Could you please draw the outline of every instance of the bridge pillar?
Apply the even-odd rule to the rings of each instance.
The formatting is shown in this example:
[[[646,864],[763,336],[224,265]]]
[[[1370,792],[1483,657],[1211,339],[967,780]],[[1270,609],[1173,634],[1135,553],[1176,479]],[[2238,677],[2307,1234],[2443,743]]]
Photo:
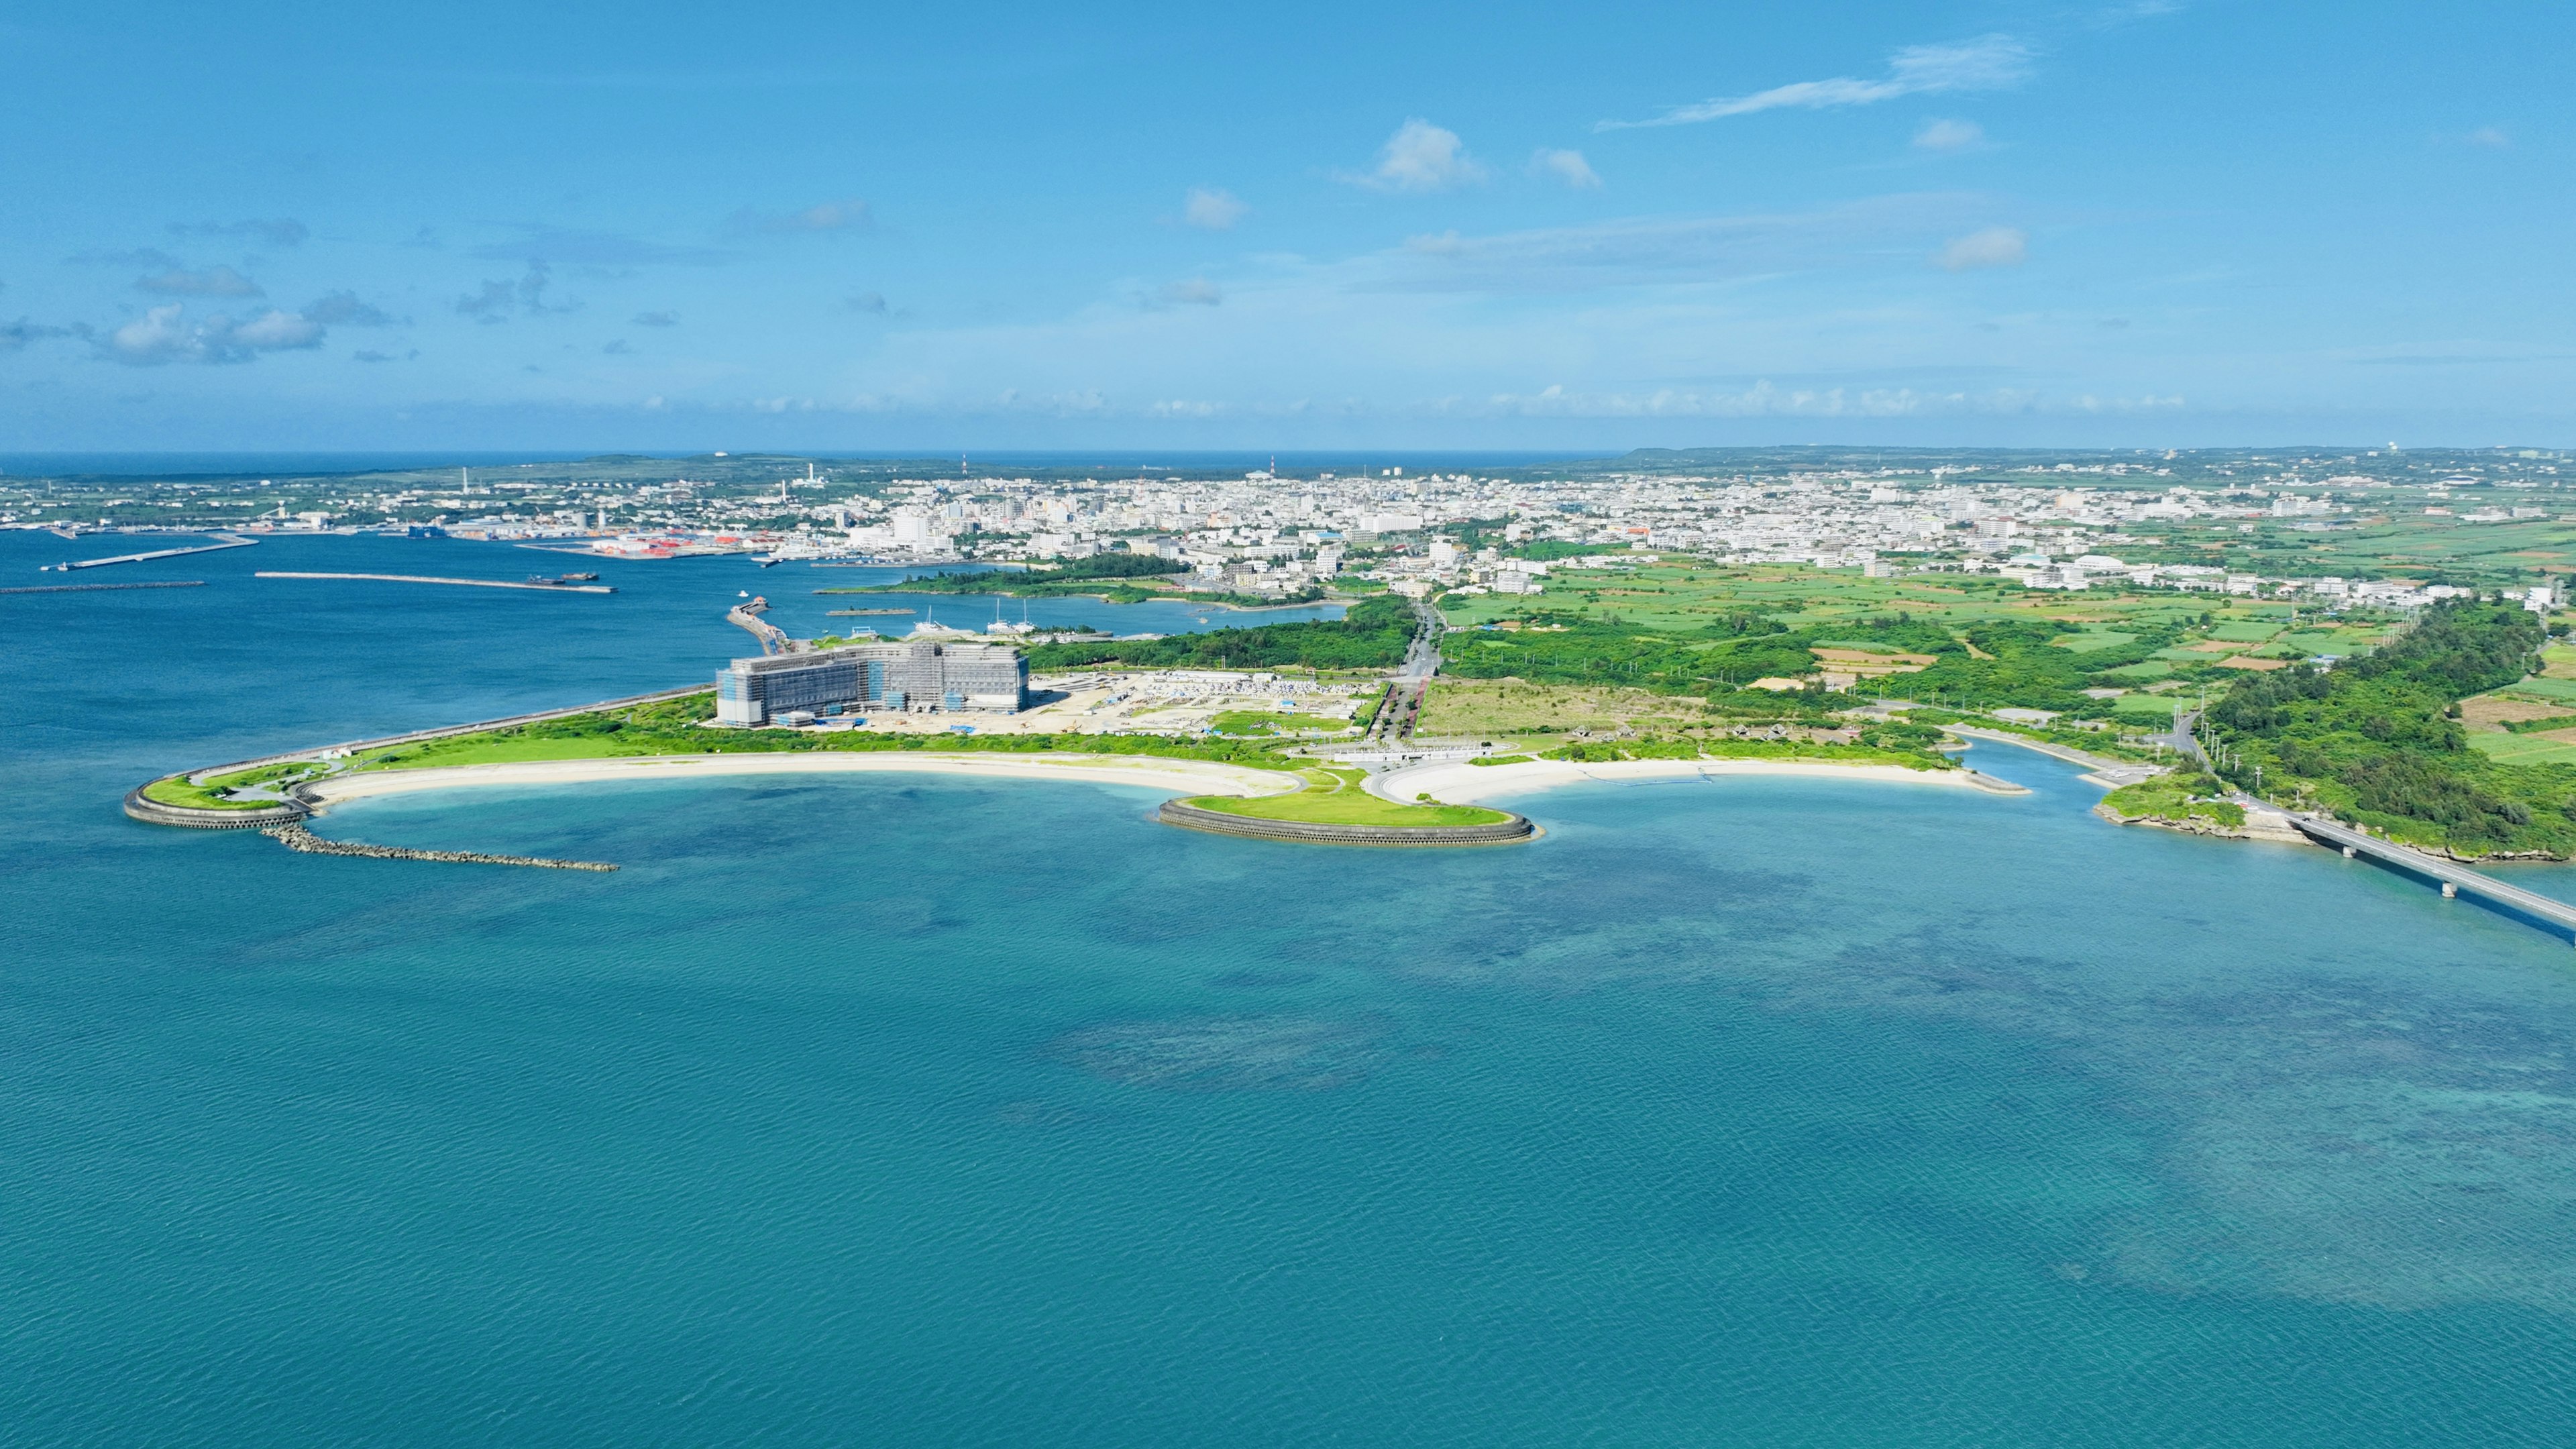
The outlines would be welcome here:
[[[2342,855],[2347,859],[2352,859],[2357,857],[2357,849],[2348,845],[2342,848]]]
[[[2455,883],[2449,882],[2444,882],[2441,887],[2441,894],[2446,899],[2457,898],[2457,887]]]

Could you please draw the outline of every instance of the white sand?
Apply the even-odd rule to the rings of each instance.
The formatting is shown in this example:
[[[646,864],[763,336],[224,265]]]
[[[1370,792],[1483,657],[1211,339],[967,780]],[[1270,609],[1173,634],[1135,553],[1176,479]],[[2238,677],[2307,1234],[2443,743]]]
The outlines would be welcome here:
[[[1423,792],[1444,803],[1478,803],[1496,797],[1585,782],[1761,775],[1786,775],[1976,789],[2002,794],[2028,794],[2022,787],[1965,770],[1921,771],[1893,765],[1845,764],[1815,761],[1699,759],[1578,763],[1544,760],[1489,766],[1454,763],[1425,764],[1371,778],[1370,791],[1390,800],[1412,801]]]
[[[411,770],[373,771],[338,777],[309,786],[309,793],[327,805],[362,797],[468,786],[510,786],[806,773],[887,773],[954,774],[1106,783],[1164,789],[1178,793],[1256,796],[1286,793],[1303,784],[1293,775],[1219,763],[1141,756],[1059,754],[1023,755],[916,752],[847,753],[816,752],[657,756],[510,763]]]

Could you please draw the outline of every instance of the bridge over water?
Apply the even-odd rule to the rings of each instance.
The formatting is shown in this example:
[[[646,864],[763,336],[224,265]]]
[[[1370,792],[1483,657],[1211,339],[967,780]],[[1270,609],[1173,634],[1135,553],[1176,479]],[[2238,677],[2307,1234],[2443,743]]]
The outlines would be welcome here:
[[[2288,818],[2292,827],[2321,844],[2340,849],[2347,858],[2365,858],[2438,884],[2447,899],[2463,893],[2538,924],[2557,927],[2576,938],[2576,906],[2504,882],[2451,861],[2386,840],[2334,822],[2296,814]]]

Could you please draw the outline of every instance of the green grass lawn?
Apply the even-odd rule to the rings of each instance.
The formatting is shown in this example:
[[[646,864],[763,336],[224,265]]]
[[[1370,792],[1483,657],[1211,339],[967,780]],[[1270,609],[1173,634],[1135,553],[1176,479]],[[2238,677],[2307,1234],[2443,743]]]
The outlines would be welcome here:
[[[2549,702],[2567,704],[2576,703],[2576,681],[2541,677],[2526,679],[2495,692],[2499,694],[2523,695],[2538,698]]]
[[[2224,642],[2259,643],[2268,641],[2281,632],[2280,625],[2260,622],[2226,622],[2214,626],[2209,630],[2210,637]]]
[[[2100,676],[2126,681],[2151,681],[2169,676],[2175,671],[2171,662],[2159,659],[2105,671]]]
[[[1229,710],[1217,714],[1210,723],[1222,734],[1247,736],[1266,735],[1282,730],[1315,730],[1341,732],[1352,728],[1349,721],[1300,713],[1279,714],[1256,710]]]
[[[2081,633],[2061,637],[2049,641],[2052,645],[2078,653],[2089,653],[2100,650],[2124,646],[2134,643],[2138,636],[2114,631],[2087,630]]]
[[[273,808],[277,801],[237,801],[220,798],[207,789],[190,784],[183,776],[155,781],[144,787],[142,794],[149,800],[176,807],[212,810],[253,810]]]
[[[2115,717],[2121,720],[2149,723],[2169,723],[2179,702],[2173,695],[2124,695],[2112,703]]]
[[[2576,762],[2576,743],[2563,742],[2536,735],[2472,733],[2466,737],[2470,746],[2499,764],[2532,765]]]
[[[625,740],[616,735],[561,737],[498,736],[479,734],[403,746],[365,758],[358,768],[364,770],[415,769],[490,764],[636,756],[669,752],[661,743],[649,739]]]
[[[2277,642],[2277,647],[2294,650],[2303,655],[2325,653],[2348,655],[2357,652],[2360,646],[2359,638],[2334,631],[2298,631],[2285,636]]]
[[[1315,767],[1298,772],[1308,780],[1307,789],[1291,794],[1250,799],[1221,796],[1198,797],[1183,802],[1198,808],[1252,818],[1322,824],[1417,828],[1469,826],[1502,822],[1509,817],[1503,812],[1472,806],[1395,804],[1366,793],[1362,787],[1363,771]]]

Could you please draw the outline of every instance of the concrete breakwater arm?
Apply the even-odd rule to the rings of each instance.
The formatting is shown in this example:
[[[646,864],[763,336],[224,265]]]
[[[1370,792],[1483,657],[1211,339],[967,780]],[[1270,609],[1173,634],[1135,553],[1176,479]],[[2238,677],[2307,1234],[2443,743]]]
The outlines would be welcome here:
[[[610,594],[617,592],[613,586],[574,583],[532,582],[366,573],[339,573],[283,571],[259,571],[254,577],[267,579],[342,580],[382,581],[438,585],[530,590],[563,593]]]

